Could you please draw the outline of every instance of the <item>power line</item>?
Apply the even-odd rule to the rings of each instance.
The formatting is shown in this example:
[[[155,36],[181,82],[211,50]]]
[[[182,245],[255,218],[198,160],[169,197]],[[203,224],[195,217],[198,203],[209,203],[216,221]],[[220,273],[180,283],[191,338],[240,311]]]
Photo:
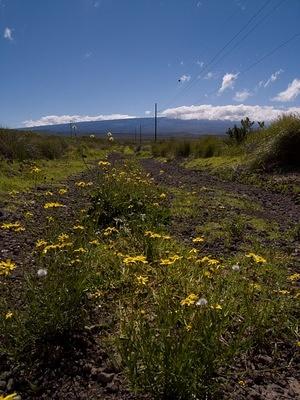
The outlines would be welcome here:
[[[259,25],[270,17],[283,3],[287,1],[288,0],[280,0],[270,12],[270,13],[266,15],[255,24],[252,29],[245,34],[236,44],[217,61],[217,63],[219,63],[225,58],[235,49],[255,30]]]
[[[258,11],[256,11],[242,28],[224,45],[212,58],[202,69],[202,71],[200,71],[200,75],[190,81],[190,82],[186,87],[182,89],[181,93],[177,93],[173,98],[172,100],[165,104],[165,105],[161,107],[164,108],[170,104],[172,104],[175,99],[181,94],[187,90],[189,90],[193,85],[199,78],[205,72],[209,66],[211,66],[214,62],[225,49],[248,27],[251,23],[267,6],[272,0],[266,0],[262,7],[260,7]]]
[[[250,70],[263,61],[267,58],[271,56],[280,49],[288,44],[295,39],[295,38],[300,37],[300,33],[296,33],[291,37],[274,48],[259,59],[240,72],[239,75],[243,75]],[[219,91],[214,89],[212,92],[208,93],[208,97],[209,96]]]

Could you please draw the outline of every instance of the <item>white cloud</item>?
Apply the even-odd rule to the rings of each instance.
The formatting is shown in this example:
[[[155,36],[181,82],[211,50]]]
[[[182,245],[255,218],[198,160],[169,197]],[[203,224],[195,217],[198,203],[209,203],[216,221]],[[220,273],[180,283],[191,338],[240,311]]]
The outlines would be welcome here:
[[[191,77],[190,75],[184,75],[186,74],[182,75],[179,79],[179,81],[183,82],[187,82],[190,81]]]
[[[94,3],[94,7],[97,8],[100,6],[100,1],[95,1]]]
[[[146,116],[151,115],[151,111],[150,110],[146,110],[148,111],[145,111],[145,115],[148,115]]]
[[[182,62],[181,60],[180,65],[182,65],[183,67],[184,63],[183,60]]]
[[[12,41],[13,40],[12,29],[11,29],[8,27],[6,27],[4,31],[4,35],[3,35],[5,39]]]
[[[215,77],[215,74],[214,73],[210,71],[210,72],[207,73],[204,77],[204,79],[209,80]]]
[[[199,60],[197,60],[196,63],[198,65],[202,68],[204,66],[204,62]]]
[[[239,74],[240,73],[234,74],[230,73],[226,73],[223,77],[222,82],[222,84],[220,88],[219,89],[219,93],[221,93],[225,91],[227,89],[232,89],[234,88],[234,84]]]
[[[84,58],[87,59],[91,57],[92,56],[92,52],[87,52],[84,54]]]
[[[214,106],[209,104],[205,105],[193,106],[183,106],[164,110],[160,115],[163,117],[174,118],[186,120],[195,119],[200,120],[204,119],[213,120],[240,120],[248,116],[251,120],[268,121],[275,119],[282,114],[300,113],[300,107],[282,108],[282,109],[271,106],[264,106],[256,105],[252,106],[243,104],[237,105]]]
[[[24,127],[40,126],[60,124],[64,124],[72,122],[77,122],[104,121],[111,120],[124,119],[137,118],[133,116],[121,114],[112,114],[108,115],[100,115],[96,116],[80,115],[60,115],[62,116],[54,115],[46,116],[41,118],[37,120],[27,120],[23,122]]]
[[[260,81],[259,83],[259,87],[263,87],[262,86],[265,88],[267,87],[272,83],[276,81],[281,73],[284,72],[282,69],[279,70],[273,73],[267,81]]]
[[[238,102],[242,102],[246,100],[246,99],[252,95],[252,93],[246,89],[245,89],[241,91],[238,91],[235,93],[234,100]]]
[[[203,4],[201,1],[198,1],[196,5],[199,9]]]
[[[287,102],[295,100],[299,95],[300,93],[300,79],[295,79],[289,84],[287,89],[277,94],[272,100],[283,102]]]

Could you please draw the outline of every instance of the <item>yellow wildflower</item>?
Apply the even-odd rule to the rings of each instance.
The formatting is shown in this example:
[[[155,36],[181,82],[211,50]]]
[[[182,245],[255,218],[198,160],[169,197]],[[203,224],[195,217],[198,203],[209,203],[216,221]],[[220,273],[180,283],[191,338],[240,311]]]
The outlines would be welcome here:
[[[257,255],[253,253],[249,253],[245,255],[247,256],[246,257],[250,258],[257,263],[266,263],[267,261],[266,259],[261,256]]]
[[[47,222],[53,222],[54,221],[54,217],[50,216],[48,216],[45,218],[49,221]]]
[[[148,277],[139,276],[136,278],[138,282],[138,284],[142,285],[146,285],[149,279],[148,278]]]
[[[300,347],[300,341],[297,341],[296,344],[297,347]]]
[[[250,287],[258,291],[261,291],[261,285],[257,283],[250,283]]]
[[[5,319],[9,319],[13,317],[13,313],[10,311],[6,313],[5,318]]]
[[[47,246],[47,242],[43,239],[38,239],[40,240],[37,240],[35,247],[37,248],[41,248],[42,247]]]
[[[58,237],[58,241],[60,242],[64,242],[68,240],[69,240],[69,235],[64,233],[61,233]]]
[[[195,302],[198,300],[198,296],[192,293],[190,295],[181,301],[181,305],[185,305],[189,306],[195,304]]]
[[[48,202],[50,203],[46,203],[44,206],[44,209],[54,208],[65,207],[66,207],[66,206],[60,203],[56,202]]]
[[[50,191],[46,191],[45,194],[47,196],[53,196],[53,193]]]
[[[144,236],[152,238],[161,238],[161,235],[157,233],[155,233],[151,231],[146,231],[144,234]]]
[[[102,160],[98,162],[98,165],[101,167],[107,167],[111,165],[111,163],[107,161],[102,161]]]
[[[28,211],[24,214],[26,218],[31,218],[33,215],[33,213],[32,213]]]
[[[220,304],[216,303],[216,304],[209,306],[213,309],[218,310],[222,310],[222,306]]]
[[[9,259],[5,261],[0,261],[0,275],[7,275],[16,268],[16,264]]]
[[[192,326],[193,325],[189,324],[185,326],[186,331],[188,331],[188,332],[192,330]]]
[[[238,383],[239,385],[244,386],[246,385],[246,382],[242,380],[241,379]]]
[[[73,228],[75,230],[83,230],[86,228],[84,226],[80,225],[74,225]]]
[[[165,199],[166,198],[166,194],[165,193],[161,193],[159,197],[162,199]]]
[[[288,281],[289,280],[293,282],[300,280],[300,273],[296,273],[291,275],[288,277]]]
[[[144,263],[142,264],[147,264],[147,261],[145,256],[141,255],[137,256],[128,256],[123,259],[123,261],[126,265],[131,264],[135,264],[139,262]]]
[[[76,249],[72,252],[77,253],[85,253],[88,251],[82,247]]]
[[[8,395],[4,397],[3,395],[0,395],[0,400],[16,400],[19,396],[18,397],[16,393],[14,393],[9,395]]]
[[[1,226],[2,229],[9,230],[16,232],[26,231],[25,230],[25,228],[18,222],[14,222],[16,223],[3,223]]]
[[[194,243],[200,243],[204,242],[204,238],[202,237],[197,237],[192,240]]]
[[[68,193],[68,189],[62,188],[60,189],[59,189],[58,193],[61,195],[63,195],[67,193]]]
[[[98,239],[93,239],[95,240],[89,241],[90,244],[95,245],[99,245],[100,243]]]
[[[40,172],[42,170],[36,166],[32,166],[30,170],[31,173],[36,174]]]
[[[89,187],[87,186],[92,186],[93,184],[92,182],[88,182],[80,181],[81,182],[77,182],[76,181],[75,186],[82,188]]]
[[[115,232],[116,234],[118,231],[118,229],[114,227],[109,227],[105,229],[103,234],[104,236],[108,236]]]

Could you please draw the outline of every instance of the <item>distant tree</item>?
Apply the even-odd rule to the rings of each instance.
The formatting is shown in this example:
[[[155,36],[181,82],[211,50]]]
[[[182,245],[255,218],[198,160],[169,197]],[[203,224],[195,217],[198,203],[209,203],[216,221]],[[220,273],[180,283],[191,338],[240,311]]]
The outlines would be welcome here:
[[[265,122],[263,121],[257,121],[258,124],[260,129],[264,129],[265,127]]]
[[[253,126],[255,122],[250,120],[247,116],[246,118],[241,120],[241,127],[237,127],[235,124],[233,128],[229,128],[226,133],[232,141],[236,142],[238,144],[242,143],[245,139],[248,133],[251,132]]]
[[[244,128],[247,133],[251,131],[252,127],[253,126],[255,122],[254,121],[250,121],[250,120],[247,116],[246,118],[241,120],[241,124],[243,128]]]

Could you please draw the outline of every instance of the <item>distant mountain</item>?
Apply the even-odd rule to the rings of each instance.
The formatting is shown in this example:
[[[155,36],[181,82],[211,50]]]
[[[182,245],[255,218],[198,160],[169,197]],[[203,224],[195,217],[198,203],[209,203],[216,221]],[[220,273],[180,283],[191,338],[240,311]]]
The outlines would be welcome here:
[[[88,135],[92,134],[99,135],[105,134],[109,131],[115,135],[129,136],[134,135],[136,130],[138,136],[140,124],[141,125],[143,137],[154,135],[154,118],[133,118],[131,119],[125,119],[105,121],[85,122],[79,122],[75,123],[76,127],[76,133],[79,135]],[[184,136],[210,134],[225,134],[226,130],[233,125],[234,122],[230,121],[213,120],[187,120],[163,118],[158,118],[158,136]],[[57,134],[70,135],[70,124],[58,124],[60,125],[38,126],[25,129],[29,130]]]

